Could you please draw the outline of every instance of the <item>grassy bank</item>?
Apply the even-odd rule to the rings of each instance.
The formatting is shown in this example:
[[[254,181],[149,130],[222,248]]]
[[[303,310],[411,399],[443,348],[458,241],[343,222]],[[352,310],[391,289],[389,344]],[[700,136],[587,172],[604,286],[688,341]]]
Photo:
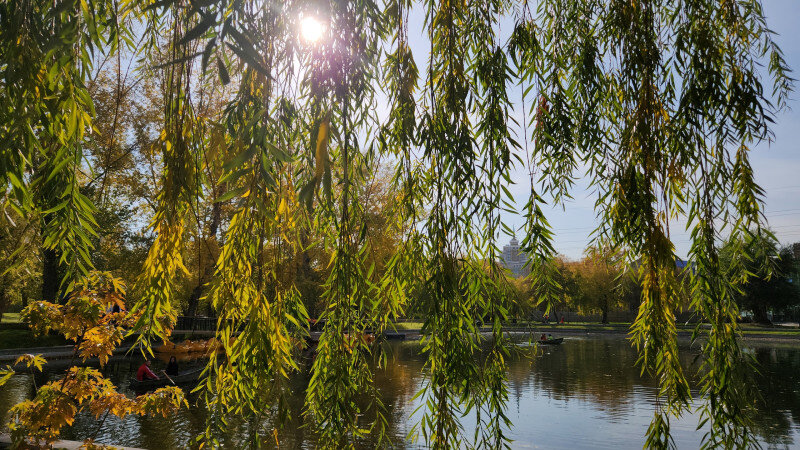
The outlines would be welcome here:
[[[15,323],[20,323],[20,313],[4,313],[2,317],[2,321],[0,321],[0,324]]]
[[[393,328],[399,331],[406,330],[419,330],[422,328],[423,322],[400,322],[388,327],[389,330]]]
[[[30,330],[18,329],[0,329],[0,349],[26,348],[37,347],[45,347],[67,345],[68,343],[61,335],[53,335],[35,336]]]

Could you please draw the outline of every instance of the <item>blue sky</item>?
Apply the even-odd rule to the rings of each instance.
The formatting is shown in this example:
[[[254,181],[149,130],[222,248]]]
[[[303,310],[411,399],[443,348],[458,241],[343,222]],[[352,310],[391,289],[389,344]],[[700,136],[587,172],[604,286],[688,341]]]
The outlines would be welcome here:
[[[774,132],[774,142],[757,145],[751,153],[751,161],[757,181],[766,191],[765,210],[769,223],[782,245],[800,241],[800,128],[800,93],[794,92],[789,103],[791,109],[775,117]],[[548,208],[545,212],[556,234],[555,245],[559,252],[573,259],[579,258],[590,239],[588,234],[598,225],[593,207],[595,194],[589,190],[587,180],[579,180],[574,187],[572,200],[567,201],[563,208]],[[800,0],[764,0],[763,4],[769,26],[777,33],[775,39],[783,50],[789,66],[796,72],[792,76],[798,79],[800,68]],[[409,17],[410,44],[421,70],[427,65],[426,57],[429,47],[423,28],[423,12],[417,8]],[[685,223],[678,221],[669,226],[678,257],[686,258],[689,246],[689,234],[684,231]],[[511,189],[518,205],[523,206],[527,198],[528,182],[527,172],[520,170],[513,175],[518,184]],[[503,219],[511,228],[519,228],[524,223],[520,215],[504,214]],[[513,22],[501,23],[501,33],[506,35]],[[800,90],[800,81],[795,88]]]

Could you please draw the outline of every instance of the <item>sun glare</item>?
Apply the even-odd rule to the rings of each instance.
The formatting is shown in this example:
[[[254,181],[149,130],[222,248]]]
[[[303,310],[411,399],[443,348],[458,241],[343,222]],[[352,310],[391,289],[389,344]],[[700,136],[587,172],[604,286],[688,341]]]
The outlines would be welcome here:
[[[302,38],[306,41],[312,43],[318,41],[322,36],[324,29],[324,25],[319,21],[313,17],[306,17],[301,20],[300,25],[300,30]]]

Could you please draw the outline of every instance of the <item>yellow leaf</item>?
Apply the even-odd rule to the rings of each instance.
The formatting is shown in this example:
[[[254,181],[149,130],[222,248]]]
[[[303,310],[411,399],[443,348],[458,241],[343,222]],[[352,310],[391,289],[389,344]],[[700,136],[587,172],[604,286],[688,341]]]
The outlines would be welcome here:
[[[278,215],[282,215],[286,213],[287,208],[285,198],[281,198],[280,205],[279,203],[278,210]]]
[[[328,117],[320,123],[316,146],[316,157],[315,178],[318,183],[321,180],[323,175],[325,166],[328,164],[328,147],[330,123]]]
[[[178,261],[177,263],[180,270],[187,276],[191,276],[191,274],[190,272],[183,263],[182,261]]]

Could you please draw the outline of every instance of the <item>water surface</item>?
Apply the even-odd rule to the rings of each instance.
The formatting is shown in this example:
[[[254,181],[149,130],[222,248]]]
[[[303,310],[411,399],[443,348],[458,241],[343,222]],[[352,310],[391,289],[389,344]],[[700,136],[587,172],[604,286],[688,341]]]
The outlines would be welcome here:
[[[563,345],[544,347],[535,356],[511,358],[509,372],[509,400],[507,413],[514,426],[508,432],[514,448],[574,449],[579,448],[633,449],[642,447],[643,438],[653,414],[657,389],[654,381],[640,375],[635,365],[636,353],[624,338],[617,336],[603,337],[567,337]],[[760,365],[760,373],[754,376],[754,385],[760,398],[754,402],[758,412],[754,416],[755,430],[762,445],[768,448],[800,448],[800,347],[768,343],[749,344],[748,349]],[[208,411],[196,398],[193,407],[165,419],[130,416],[123,419],[110,418],[101,423],[88,415],[79,416],[74,425],[63,433],[63,438],[79,440],[95,435],[97,442],[162,450],[189,447],[192,438],[203,431]],[[387,368],[376,371],[375,378],[388,411],[389,431],[397,448],[420,448],[421,444],[408,441],[407,436],[420,415],[413,414],[419,403],[411,399],[423,383],[423,359],[417,342],[392,343],[386,349],[389,355]],[[282,448],[314,448],[315,437],[302,423],[303,392],[308,381],[308,373],[301,373],[294,377],[290,401],[293,419],[277,434]],[[221,444],[228,448],[240,447],[254,434],[271,430],[269,419],[250,420],[231,418],[227,435]],[[699,448],[704,430],[697,431],[698,414],[690,412],[672,421],[673,436],[679,448]],[[15,376],[0,392],[0,418],[6,423],[8,408],[31,395],[31,376]],[[135,361],[117,361],[105,369],[106,374],[127,394],[127,380],[139,362]],[[682,362],[689,373],[696,372],[697,349],[684,342],[681,346]],[[474,430],[474,414],[462,418],[465,436],[472,437]],[[693,395],[698,395],[696,377],[690,377]],[[275,447],[274,437],[264,440],[264,447]],[[368,441],[363,443],[366,449],[375,444]]]

